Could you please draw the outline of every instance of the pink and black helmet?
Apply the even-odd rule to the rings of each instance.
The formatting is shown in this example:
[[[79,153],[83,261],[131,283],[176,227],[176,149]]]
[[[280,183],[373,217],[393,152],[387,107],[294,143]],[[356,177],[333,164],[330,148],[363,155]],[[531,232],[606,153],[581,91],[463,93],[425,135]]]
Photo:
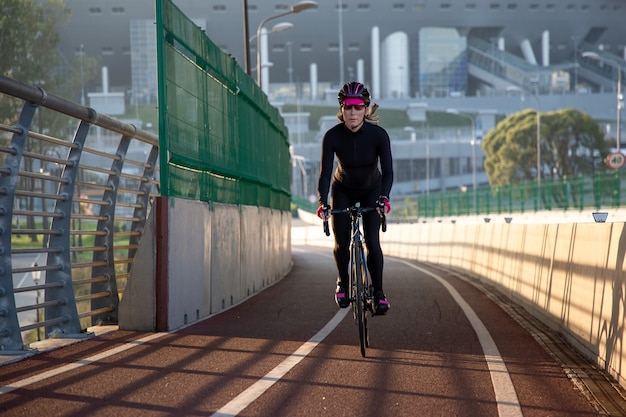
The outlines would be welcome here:
[[[362,84],[356,81],[352,81],[345,84],[339,92],[338,95],[338,100],[340,105],[344,104],[344,101],[351,99],[361,100],[366,107],[370,105],[370,94],[367,88]],[[356,103],[345,103],[348,104],[358,104]]]

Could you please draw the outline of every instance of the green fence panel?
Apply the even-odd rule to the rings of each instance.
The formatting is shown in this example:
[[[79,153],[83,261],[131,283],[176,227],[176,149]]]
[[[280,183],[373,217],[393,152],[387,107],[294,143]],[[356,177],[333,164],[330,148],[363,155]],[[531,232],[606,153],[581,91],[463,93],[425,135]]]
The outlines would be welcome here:
[[[285,210],[290,210],[290,158],[287,127],[277,109],[270,105],[267,97],[230,55],[224,53],[186,16],[169,0],[156,0],[160,138],[161,188],[162,195],[232,204],[255,205]]]
[[[575,209],[582,210],[586,208],[600,209],[604,207],[622,207],[626,205],[623,197],[626,186],[626,170],[598,173],[592,176],[580,176],[565,178],[544,178],[541,182],[541,190],[539,190],[536,181],[531,181],[509,185],[489,187],[489,186],[477,187],[475,200],[471,189],[433,193],[417,196],[418,217],[442,217],[472,214],[489,215],[495,210],[495,214],[520,213],[530,210],[562,210]]]

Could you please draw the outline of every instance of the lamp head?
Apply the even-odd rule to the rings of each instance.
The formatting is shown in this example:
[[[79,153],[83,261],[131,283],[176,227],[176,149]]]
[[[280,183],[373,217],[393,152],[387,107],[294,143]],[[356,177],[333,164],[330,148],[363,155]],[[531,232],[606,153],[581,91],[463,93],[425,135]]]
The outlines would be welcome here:
[[[582,57],[587,58],[598,60],[600,59],[600,57],[598,53],[591,51],[586,51],[581,54]]]
[[[318,3],[314,1],[301,1],[291,6],[291,12],[294,13],[298,13],[305,10],[318,7]]]
[[[271,30],[272,33],[283,31],[292,28],[294,25],[292,23],[288,22],[280,22],[273,26]]]

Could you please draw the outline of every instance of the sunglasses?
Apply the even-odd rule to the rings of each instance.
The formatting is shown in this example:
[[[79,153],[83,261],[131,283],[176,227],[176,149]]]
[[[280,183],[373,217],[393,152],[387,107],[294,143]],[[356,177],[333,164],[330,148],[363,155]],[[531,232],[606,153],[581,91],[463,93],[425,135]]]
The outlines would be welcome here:
[[[343,107],[346,110],[351,110],[353,109],[359,111],[363,110],[365,107],[365,105],[352,105],[344,104]]]

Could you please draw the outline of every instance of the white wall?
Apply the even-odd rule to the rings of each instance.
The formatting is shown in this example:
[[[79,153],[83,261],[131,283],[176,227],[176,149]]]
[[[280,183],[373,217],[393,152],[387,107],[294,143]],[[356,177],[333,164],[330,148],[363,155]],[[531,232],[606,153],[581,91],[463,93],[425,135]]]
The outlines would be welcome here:
[[[625,332],[626,256],[626,223],[622,221],[610,223],[534,223],[518,224],[512,223],[434,223],[389,224],[387,232],[381,234],[382,251],[387,255],[436,264],[471,275],[496,287],[548,326],[560,333],[580,352],[614,377],[622,387],[626,387],[626,336]],[[316,225],[293,228],[293,243],[332,248],[333,239],[325,236],[318,221]]]
[[[263,207],[226,205],[158,196],[157,203],[164,207],[163,219],[156,218],[158,210],[152,210],[120,304],[120,329],[141,331],[172,330],[223,311],[281,280],[291,268],[291,211],[283,212]],[[160,224],[167,224],[167,229],[155,233]],[[166,288],[160,289],[157,282],[165,283]],[[166,318],[158,318],[166,312]]]

